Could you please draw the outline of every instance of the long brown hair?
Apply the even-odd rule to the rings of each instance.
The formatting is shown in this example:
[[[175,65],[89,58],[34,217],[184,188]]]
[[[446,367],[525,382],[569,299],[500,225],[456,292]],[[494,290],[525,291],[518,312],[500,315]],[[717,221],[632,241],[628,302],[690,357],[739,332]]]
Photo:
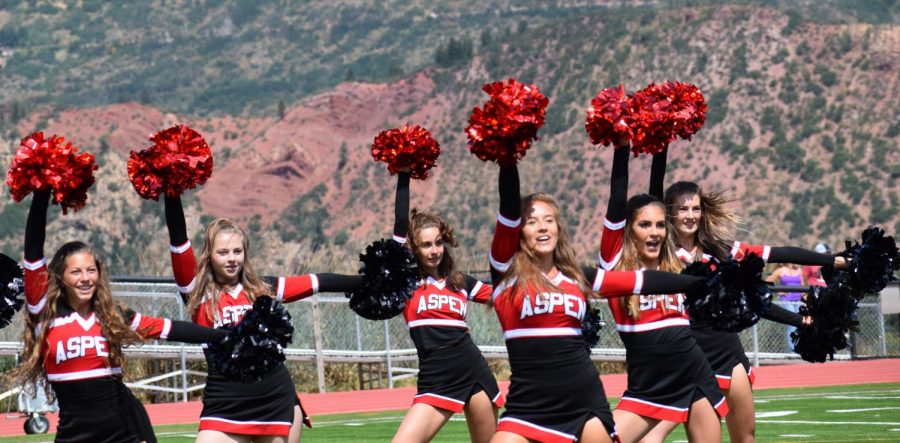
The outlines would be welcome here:
[[[206,307],[209,318],[215,323],[220,293],[226,290],[220,283],[216,281],[210,258],[213,252],[213,244],[217,235],[221,233],[230,233],[240,235],[244,256],[244,262],[239,274],[239,280],[245,292],[251,303],[259,296],[271,296],[272,288],[258,277],[251,264],[249,239],[241,227],[231,220],[224,217],[211,221],[206,230],[204,240],[197,265],[197,283],[190,295],[188,309],[192,316],[196,313],[203,301],[209,299]]]
[[[522,212],[523,220],[527,219],[533,211],[533,205],[537,202],[544,203],[551,207],[558,227],[557,245],[553,253],[553,261],[555,265],[562,274],[575,280],[585,297],[595,297],[591,286],[587,281],[577,261],[574,249],[570,243],[566,224],[562,217],[558,202],[550,195],[543,193],[535,193],[522,198]],[[542,274],[538,267],[539,260],[532,250],[528,249],[526,245],[523,230],[520,234],[520,243],[518,252],[504,275],[503,280],[515,277],[517,279],[511,295],[514,296],[520,290],[527,293],[529,287],[538,290],[547,291],[554,289],[553,284],[546,278]]]
[[[25,311],[23,363],[13,371],[13,377],[20,378],[26,382],[34,383],[46,380],[43,347],[46,343],[48,331],[51,324],[58,315],[73,311],[66,297],[63,277],[67,268],[67,258],[78,253],[89,253],[95,261],[98,273],[94,294],[90,301],[90,309],[95,315],[101,329],[101,334],[107,341],[109,367],[120,367],[125,371],[123,346],[140,342],[141,337],[131,329],[122,316],[124,308],[117,302],[113,300],[108,277],[105,267],[94,251],[85,242],[73,241],[65,244],[57,250],[47,267],[48,281],[45,306],[41,313],[35,316]],[[49,384],[45,384],[45,388],[49,389]]]
[[[665,214],[665,207],[662,201],[655,197],[647,194],[640,194],[629,198],[626,204],[626,225],[624,229],[623,249],[621,257],[614,269],[626,271],[640,270],[642,266],[637,239],[633,233],[633,226],[637,219],[637,216],[643,208],[653,205],[659,207]],[[677,258],[671,236],[666,235],[661,244],[659,259],[659,270],[667,272],[680,272],[684,267],[681,261]],[[640,317],[639,297],[633,294],[627,297],[623,306],[630,317],[636,319]],[[672,229],[667,221],[666,226],[667,235]]]
[[[437,269],[440,278],[444,278],[449,288],[454,291],[465,289],[465,281],[462,275],[457,269],[450,249],[457,247],[458,243],[454,236],[454,229],[446,221],[439,210],[432,209],[423,211],[413,208],[410,214],[409,227],[407,238],[408,244],[418,261],[417,248],[417,236],[420,231],[427,228],[437,228],[444,245],[444,253]],[[427,276],[420,262],[419,271],[419,277],[423,279]]]
[[[696,235],[696,239],[700,249],[694,257],[694,261],[700,260],[704,251],[720,260],[729,257],[731,247],[730,242],[734,237],[734,231],[740,220],[733,210],[726,206],[732,201],[722,192],[705,193],[697,183],[681,181],[675,183],[667,188],[664,199],[666,209],[667,219],[672,223],[682,201],[694,195],[699,197],[701,209],[701,214]],[[673,242],[677,242],[677,238],[673,238]]]

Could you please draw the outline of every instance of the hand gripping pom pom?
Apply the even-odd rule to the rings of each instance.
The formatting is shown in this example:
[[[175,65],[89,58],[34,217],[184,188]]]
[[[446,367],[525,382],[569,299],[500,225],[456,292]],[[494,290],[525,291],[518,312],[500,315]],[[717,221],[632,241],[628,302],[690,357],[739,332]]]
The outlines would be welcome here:
[[[22,270],[15,261],[6,255],[0,254],[0,329],[4,328],[11,323],[16,313],[20,310],[24,303],[23,298],[24,291],[23,274]]]
[[[180,196],[184,191],[204,184],[213,172],[213,160],[210,147],[199,133],[185,125],[179,125],[159,132],[150,138],[154,145],[140,152],[131,151],[127,166],[129,178],[138,194],[143,198],[157,200],[161,192],[170,197]]]
[[[510,78],[507,82],[496,82],[485,85],[483,89],[491,97],[482,108],[474,108],[466,128],[469,150],[483,161],[493,161],[503,166],[513,166],[524,156],[533,141],[538,139],[537,133],[544,122],[546,109],[550,101],[535,86],[522,84]]]
[[[585,127],[593,144],[601,144],[605,146],[618,143],[625,140],[629,141],[633,138],[632,123],[632,104],[631,97],[626,95],[622,84],[616,87],[608,88],[601,91],[592,99],[591,104],[587,111],[587,117]]]
[[[221,343],[209,345],[210,360],[210,371],[224,376],[230,380],[246,383],[258,382],[285,362],[284,348],[291,342],[294,329],[290,315],[283,304],[268,296],[261,296],[256,299],[252,308],[236,326],[228,328],[230,332]]]
[[[812,317],[813,322],[810,326],[798,328],[791,333],[794,350],[804,361],[823,363],[829,358],[833,360],[834,353],[849,347],[849,343],[845,334],[849,331],[859,331],[856,313],[858,306],[858,300],[853,294],[854,290],[842,281],[836,281],[826,287],[813,286],[807,295],[805,306],[800,306],[799,314]]]
[[[591,306],[589,306],[582,321],[582,336],[584,340],[584,345],[588,352],[599,343],[599,331],[607,324],[603,321],[599,310]]]
[[[383,131],[375,138],[372,147],[372,154],[376,161],[380,161],[388,164],[388,169],[391,174],[395,174],[405,167],[410,169],[411,178],[423,180],[427,177],[429,170],[434,167],[440,152],[439,144],[426,129],[418,125],[411,127],[406,123],[402,128]]]
[[[879,228],[870,226],[862,234],[862,243],[846,244],[847,249],[837,255],[844,257],[848,262],[848,269],[838,271],[823,267],[823,274],[829,286],[840,277],[841,281],[852,290],[855,297],[860,300],[867,294],[879,293],[890,282],[896,280],[895,272],[900,268],[900,253],[893,236],[885,236],[885,231]]]
[[[54,135],[45,140],[42,132],[37,132],[21,140],[21,147],[16,152],[7,176],[7,184],[14,200],[20,201],[31,192],[52,190],[53,202],[61,206],[64,214],[70,209],[76,211],[84,207],[87,199],[87,191],[95,181],[93,173],[97,168],[93,154],[87,153],[79,153],[79,149],[62,137]]]
[[[359,272],[363,275],[363,284],[359,289],[346,293],[351,309],[359,315],[369,320],[383,320],[391,318],[402,312],[417,286],[418,276],[417,262],[411,251],[406,247],[391,239],[381,239],[368,246],[364,254],[359,254],[362,265]]]
[[[760,320],[760,314],[768,310],[771,304],[772,294],[765,282],[761,280],[762,272],[765,265],[764,261],[754,254],[750,254],[739,262],[728,260],[714,263],[714,267],[709,263],[692,263],[681,273],[708,278],[705,287],[687,291],[686,306],[692,319],[708,322],[714,329],[733,332],[738,332],[752,326]]]

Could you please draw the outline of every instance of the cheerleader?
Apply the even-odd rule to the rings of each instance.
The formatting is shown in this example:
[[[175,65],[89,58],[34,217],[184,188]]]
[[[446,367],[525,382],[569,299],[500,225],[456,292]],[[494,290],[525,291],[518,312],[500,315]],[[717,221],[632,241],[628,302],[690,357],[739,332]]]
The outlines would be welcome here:
[[[186,322],[145,316],[127,309],[112,299],[106,268],[92,249],[82,242],[68,242],[58,249],[47,265],[43,255],[47,209],[50,196],[48,191],[34,193],[26,225],[24,273],[27,314],[24,335],[24,363],[14,371],[14,375],[38,386],[47,381],[59,403],[59,424],[55,442],[156,442],[155,436],[145,409],[122,382],[124,360],[123,347],[149,339],[164,339],[191,343],[216,342],[224,338],[225,333]]]
[[[505,400],[485,359],[471,338],[466,322],[467,305],[469,301],[484,304],[490,302],[492,287],[457,271],[450,249],[458,246],[452,228],[438,212],[409,210],[409,173],[399,172],[396,192],[394,238],[398,242],[408,244],[416,258],[421,279],[403,313],[419,357],[418,391],[409,410],[394,437],[393,442],[426,442],[431,440],[454,413],[464,412],[472,442],[488,442],[495,433],[498,409],[503,406]]]
[[[699,282],[699,278],[651,271],[616,272],[578,267],[557,202],[547,194],[533,194],[520,201],[518,171],[514,165],[500,169],[500,210],[491,248],[490,263],[494,285],[493,304],[503,330],[510,361],[511,373],[509,396],[493,442],[571,442],[575,441],[596,442],[620,441],[598,372],[585,349],[581,326],[588,304],[588,297],[597,292],[606,297],[626,296],[635,293],[665,293],[682,291]]]
[[[256,275],[250,260],[249,238],[234,221],[224,218],[213,220],[207,227],[198,263],[195,258],[187,233],[181,198],[165,196],[165,211],[170,240],[170,249],[176,284],[195,324],[218,328],[237,325],[258,297],[270,296],[284,303],[297,301],[320,292],[344,292],[360,287],[362,277],[325,273],[283,277],[261,277]],[[300,439],[302,423],[311,428],[311,423],[303,409],[287,369],[282,363],[260,381],[253,383],[231,382],[213,371],[209,372],[205,387],[197,443],[266,441],[297,443]]]
[[[690,441],[721,441],[721,429],[719,419],[727,414],[728,406],[705,356],[691,335],[689,319],[684,307],[682,294],[669,294],[662,296],[632,296],[622,299],[611,299],[609,305],[620,336],[625,346],[628,366],[628,386],[613,415],[624,441],[637,441],[662,420],[685,423]],[[600,264],[605,269],[627,270],[650,269],[678,272],[683,266],[676,256],[667,235],[666,213],[662,201],[645,193],[627,199],[629,149],[617,148],[614,153],[610,198],[601,241]]]
[[[739,218],[726,206],[727,201],[722,193],[706,193],[694,182],[677,182],[666,189],[664,202],[668,220],[674,231],[673,236],[677,257],[686,264],[729,258],[739,259],[749,253],[754,253],[769,262],[844,267],[844,259],[794,247],[774,247],[749,244],[731,240]],[[729,411],[725,418],[730,438],[732,442],[753,442],[755,438],[755,412],[752,390],[755,375],[737,333],[715,330],[707,323],[692,318],[690,322],[692,335],[705,354],[727,399]],[[803,327],[812,324],[812,317],[802,316],[772,303],[769,310],[762,314],[764,318],[795,327]],[[651,194],[662,196],[667,151],[654,155],[651,171]],[[645,438],[644,443],[661,442],[678,424],[673,422],[662,422]]]

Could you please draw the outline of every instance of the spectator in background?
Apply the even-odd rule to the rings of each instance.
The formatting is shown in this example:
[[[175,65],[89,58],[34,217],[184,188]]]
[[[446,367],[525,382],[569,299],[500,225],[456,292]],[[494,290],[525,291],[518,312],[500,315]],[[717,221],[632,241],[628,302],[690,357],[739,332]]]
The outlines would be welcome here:
[[[785,263],[775,270],[766,280],[780,286],[805,286],[807,283],[800,266],[792,263]],[[793,312],[799,312],[800,303],[804,297],[803,292],[785,292],[780,294],[780,301],[790,303],[783,303],[782,307]],[[787,326],[786,333],[786,342],[789,351],[793,349],[791,334],[796,328],[793,326]]]
[[[822,277],[821,266],[802,266],[802,276],[809,286],[826,286],[826,283]],[[819,243],[814,247],[815,252],[823,254],[832,254],[831,249],[826,243]]]

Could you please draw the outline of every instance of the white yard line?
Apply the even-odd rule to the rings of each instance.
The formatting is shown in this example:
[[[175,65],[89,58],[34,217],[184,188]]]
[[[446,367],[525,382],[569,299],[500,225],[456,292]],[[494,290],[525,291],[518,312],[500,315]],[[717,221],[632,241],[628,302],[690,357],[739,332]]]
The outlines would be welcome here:
[[[785,424],[800,424],[823,425],[858,425],[869,426],[873,425],[894,426],[900,426],[900,422],[853,422],[847,421],[845,422],[829,421],[793,420],[757,420],[756,423]]]
[[[755,416],[757,419],[762,418],[766,418],[781,417],[790,415],[797,414],[798,411],[769,411],[765,412],[757,412]]]
[[[881,394],[896,394],[900,393],[900,390],[890,390],[882,391],[868,390],[866,391],[851,391],[829,392],[812,393],[802,394],[765,395],[761,393],[755,397],[759,400],[775,400],[796,399],[800,399],[835,396],[847,396],[848,399],[858,398],[849,396],[866,394],[864,395]],[[879,398],[897,398],[895,397],[876,397]]]
[[[869,408],[855,409],[833,410],[828,410],[825,412],[839,413],[843,413],[866,412],[871,411],[892,410],[896,410],[900,409],[900,407],[879,407],[875,408]]]

